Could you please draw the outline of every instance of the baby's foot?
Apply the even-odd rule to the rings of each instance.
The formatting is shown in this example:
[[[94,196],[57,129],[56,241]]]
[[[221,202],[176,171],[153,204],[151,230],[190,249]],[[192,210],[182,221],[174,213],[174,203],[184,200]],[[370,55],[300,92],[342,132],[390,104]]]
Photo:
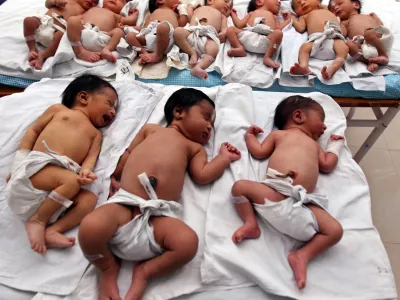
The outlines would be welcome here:
[[[269,67],[274,68],[278,68],[281,66],[279,65],[281,64],[277,63],[269,57],[264,57],[264,64]]]
[[[45,243],[45,224],[37,220],[31,218],[25,223],[25,228],[27,232],[29,241],[30,241],[31,247],[34,251],[41,254],[45,254],[47,250]]]
[[[101,54],[97,52],[92,52],[85,49],[83,49],[77,53],[76,52],[76,56],[80,59],[84,61],[91,62],[93,63],[99,61],[101,57]]]
[[[374,71],[379,67],[378,64],[372,63],[368,63],[367,67],[368,71],[372,72]]]
[[[194,54],[190,56],[189,65],[189,66],[193,68],[197,63],[198,61],[198,56],[196,52],[194,52]]]
[[[246,223],[234,232],[232,239],[234,243],[240,243],[245,239],[256,239],[260,236],[261,232],[259,228],[257,221],[256,223]]]
[[[297,63],[295,63],[295,65],[290,68],[290,74],[295,75],[307,75],[311,73],[311,69],[307,66],[303,66]]]
[[[111,267],[105,271],[101,271],[100,273],[99,284],[99,300],[121,300],[121,297],[119,295],[119,291],[118,287],[117,280],[119,269],[120,268],[118,264],[114,264],[116,265]]]
[[[144,263],[137,263],[133,270],[132,282],[130,287],[124,299],[127,300],[139,300],[141,299],[147,285],[147,279],[144,273],[143,264]]]
[[[383,56],[377,56],[379,57],[370,58],[367,60],[371,63],[375,63],[381,65],[387,65],[389,61],[388,58],[389,57]]]
[[[333,75],[334,75],[336,71],[332,66],[328,67],[324,66],[321,71],[321,72],[323,79],[327,80],[331,79]]]
[[[109,49],[105,48],[104,48],[101,53],[101,58],[113,63],[116,63],[116,58]]]
[[[163,55],[159,56],[154,52],[152,53],[148,53],[142,54],[140,60],[139,59],[139,64],[153,63],[157,63],[159,62],[163,59]]]
[[[42,55],[39,53],[38,57],[30,62],[30,65],[33,67],[37,70],[41,70],[43,65],[44,60]]]
[[[190,73],[191,75],[197,77],[201,79],[207,79],[208,77],[208,73],[204,70],[197,66],[193,67]]]
[[[244,47],[240,47],[238,48],[233,48],[227,52],[228,56],[233,57],[244,57],[248,54],[247,53]]]
[[[28,57],[28,61],[31,62],[33,60],[38,58],[39,52],[38,54],[38,50],[35,46],[33,49],[29,51]]]
[[[47,248],[67,248],[72,247],[75,243],[75,238],[73,237],[67,237],[60,233],[56,231],[52,230],[46,230],[45,235],[45,241]]]
[[[297,252],[290,252],[288,256],[288,260],[291,267],[293,271],[297,285],[298,289],[303,289],[306,285],[307,267],[308,261],[300,256]]]

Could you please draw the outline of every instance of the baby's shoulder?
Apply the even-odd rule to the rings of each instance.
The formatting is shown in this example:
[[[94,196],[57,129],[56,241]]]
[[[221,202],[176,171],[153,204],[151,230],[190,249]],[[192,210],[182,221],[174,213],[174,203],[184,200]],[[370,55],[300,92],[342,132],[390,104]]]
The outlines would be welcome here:
[[[64,105],[62,104],[53,104],[55,105],[51,105],[45,112],[46,113],[56,114],[60,112],[65,112],[71,110]]]
[[[153,133],[156,131],[161,130],[164,128],[157,124],[146,124],[142,126],[141,131],[146,135]]]

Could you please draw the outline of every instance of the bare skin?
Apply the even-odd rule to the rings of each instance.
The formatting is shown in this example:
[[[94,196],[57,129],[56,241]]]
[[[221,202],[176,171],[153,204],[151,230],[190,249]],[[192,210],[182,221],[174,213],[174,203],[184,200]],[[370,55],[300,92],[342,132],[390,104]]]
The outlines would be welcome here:
[[[109,88],[105,88],[99,93],[90,95],[86,92],[78,94],[77,103],[71,110],[60,104],[51,106],[29,127],[22,140],[19,148],[47,153],[43,141],[54,151],[71,159],[82,166],[79,175],[71,171],[55,165],[48,165],[31,176],[30,180],[34,188],[41,190],[54,191],[74,203],[66,215],[58,220],[46,229],[46,225],[51,217],[62,205],[48,197],[44,201],[39,208],[27,221],[25,226],[32,249],[36,252],[43,254],[51,247],[61,248],[70,247],[76,242],[71,238],[61,235],[79,224],[83,217],[93,210],[97,202],[95,195],[91,192],[80,188],[80,186],[92,183],[97,177],[92,171],[95,165],[100,149],[102,138],[100,131],[94,126],[100,127],[107,126],[111,121],[115,114],[114,104],[116,100],[116,93]]]
[[[141,49],[139,56],[140,56],[139,64],[156,63],[160,62],[163,58],[169,44],[169,35],[170,27],[164,24],[159,24],[157,28],[156,47],[155,51],[151,52],[146,49],[146,42],[145,37],[131,32],[126,37],[127,42],[131,45]],[[177,9],[180,3],[178,0],[164,0],[163,2],[158,4],[157,8],[151,14],[146,17],[143,27],[136,28],[140,31],[142,29],[147,27],[152,21],[158,21],[161,23],[165,21],[170,23],[174,29],[180,26],[185,26],[188,21],[188,16],[184,15],[179,15]]]
[[[53,40],[46,50],[42,52],[38,51],[34,37],[36,31],[40,25],[40,19],[37,17],[28,17],[24,19],[24,36],[29,39],[26,41],[29,51],[28,56],[28,60],[31,66],[40,71],[44,62],[49,57],[54,56],[58,47],[60,41],[62,37],[63,33],[57,30],[55,31]],[[53,18],[52,14],[55,13],[67,21],[71,16],[77,16],[82,14],[93,6],[97,5],[97,1],[93,0],[47,0],[45,5],[49,9],[45,14]],[[64,25],[54,18],[53,20],[55,24],[65,29]]]
[[[257,9],[249,13],[244,19],[240,20],[237,15],[234,9],[231,14],[235,26],[228,29],[227,37],[232,47],[233,48],[227,52],[228,56],[235,57],[241,57],[246,56],[246,48],[240,43],[238,35],[242,32],[244,27],[249,26],[253,27],[256,18],[266,18],[265,25],[267,25],[274,31],[266,37],[270,40],[269,46],[264,55],[264,64],[268,67],[275,68],[279,68],[280,64],[276,63],[272,58],[282,41],[283,34],[281,30],[288,24],[288,22],[280,23],[277,17],[280,6],[280,1],[272,0],[258,0],[256,3]]]
[[[208,163],[206,153],[202,145],[207,143],[210,137],[214,110],[207,100],[202,101],[186,110],[176,107],[174,111],[174,121],[166,128],[151,124],[143,126],[126,151],[121,157],[116,169],[112,176],[112,192],[121,188],[144,199],[150,198],[137,178],[139,174],[146,172],[147,176],[156,178],[157,182],[155,192],[160,199],[178,200],[182,191],[186,170],[194,181],[201,184],[207,184],[220,177],[230,162],[240,158],[240,152],[234,147],[227,143],[222,144],[220,154]],[[101,206],[83,220],[80,228],[79,239],[82,250],[86,255],[102,254],[103,258],[91,262],[100,269],[100,299],[120,299],[116,281],[118,270],[116,259],[110,251],[107,244],[119,228],[130,221],[141,212],[138,208],[111,203]],[[158,244],[166,251],[162,254],[144,262],[139,262],[134,269],[132,282],[125,299],[140,299],[150,279],[173,271],[190,261],[197,252],[198,237],[193,230],[178,219],[167,217],[153,217],[149,219],[154,229],[154,237]]]
[[[327,173],[334,169],[339,158],[333,153],[325,153],[319,145],[317,141],[327,128],[324,124],[324,113],[322,107],[305,111],[299,110],[294,111],[292,117],[287,122],[284,129],[270,133],[262,143],[258,142],[256,136],[264,131],[256,126],[251,126],[246,133],[245,138],[247,147],[252,156],[259,159],[269,158],[268,168],[274,169],[283,174],[291,174],[293,185],[301,185],[311,194],[315,189],[320,171]],[[315,205],[307,204],[308,208],[312,211],[317,221],[320,231],[302,248],[289,254],[288,261],[293,271],[298,288],[303,289],[306,283],[307,263],[314,257],[335,244],[341,239],[342,229],[339,223],[324,210]],[[280,202],[288,197],[262,183],[245,180],[241,180],[236,182],[232,188],[232,197],[244,197],[250,201],[248,202],[234,204],[244,224],[233,233],[232,239],[234,243],[239,243],[246,239],[254,239],[260,236],[260,231],[252,203],[265,204],[265,199],[274,202]],[[331,139],[343,139],[343,137],[331,135]]]
[[[102,8],[98,7],[94,7],[84,13],[82,17],[73,17],[68,20],[68,26],[67,33],[69,41],[76,44],[72,46],[75,54],[79,59],[90,62],[96,62],[101,59],[105,59],[113,63],[116,63],[116,58],[112,53],[116,48],[121,38],[125,35],[123,31],[120,27],[124,25],[135,25],[138,17],[138,11],[136,10],[131,11],[129,16],[124,17],[119,14],[126,2],[125,0],[116,0],[118,1],[105,0]],[[106,47],[97,51],[91,51],[80,44],[81,40],[81,33],[84,28],[83,25],[87,23],[97,27],[111,38]]]
[[[380,39],[382,36],[378,33],[373,31],[373,29],[384,24],[375,13],[365,14],[359,14],[358,10],[360,7],[358,3],[347,0],[339,0],[335,6],[335,14],[341,18],[341,26],[345,28],[345,32],[350,39],[347,43],[350,50],[349,52],[352,57],[354,57],[360,61],[367,64],[367,69],[371,72],[377,69],[379,65],[386,65],[389,63],[388,54]],[[373,58],[365,59],[361,54],[361,43],[355,43],[352,39],[358,36],[364,37],[365,42],[375,47],[378,52],[378,56]]]
[[[294,28],[301,33],[307,31],[308,35],[319,32],[323,32],[327,21],[333,23],[340,25],[335,15],[331,12],[317,0],[294,0],[294,8],[296,12],[300,17],[298,19],[294,16],[286,12],[283,13],[283,17],[287,20],[292,19]],[[339,39],[334,39],[334,49],[336,56],[336,58],[330,67],[324,66],[321,71],[323,79],[327,80],[331,79],[335,72],[342,67],[347,57],[349,51],[348,47],[344,41]],[[313,42],[309,42],[302,45],[299,52],[299,62],[290,68],[290,73],[294,75],[307,75],[311,73],[311,70],[308,65],[311,51],[313,46]]]
[[[208,37],[205,48],[205,53],[196,53],[195,49],[190,45],[187,39],[191,32],[179,26],[174,32],[174,39],[179,48],[190,56],[189,64],[192,68],[191,75],[202,79],[207,79],[208,75],[205,70],[214,62],[219,50],[217,43]],[[222,0],[214,0],[207,6],[200,6],[194,10],[189,24],[196,27],[198,19],[201,25],[208,25],[214,27],[217,33],[220,41],[224,41],[227,33],[227,22],[226,15],[229,15],[231,8],[231,2]],[[199,60],[199,56],[204,55],[202,59]]]

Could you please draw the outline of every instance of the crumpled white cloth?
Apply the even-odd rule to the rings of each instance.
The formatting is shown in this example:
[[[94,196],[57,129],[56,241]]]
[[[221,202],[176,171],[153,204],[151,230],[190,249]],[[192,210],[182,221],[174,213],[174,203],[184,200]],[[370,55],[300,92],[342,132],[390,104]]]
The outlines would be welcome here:
[[[238,38],[241,43],[248,52],[256,53],[264,55],[269,46],[270,40],[266,37],[274,31],[270,27],[265,24],[266,18],[258,17],[260,18],[255,18],[254,22],[254,26],[248,26],[243,29],[243,31],[238,34]]]
[[[202,25],[198,19],[196,19],[197,25],[192,25],[188,24],[183,28],[191,32],[187,39],[188,42],[200,57],[207,52],[205,48],[207,40],[210,39],[214,41],[217,45],[219,50],[220,46],[220,41],[218,38],[218,34],[216,30],[213,26],[209,25]]]
[[[339,25],[331,22],[327,22],[324,28],[324,32],[318,32],[311,34],[308,38],[307,42],[314,42],[312,50],[310,56],[318,59],[325,60],[330,60],[335,59],[336,55],[333,48],[334,39],[341,39],[345,42],[345,39]]]
[[[393,45],[394,39],[394,38],[390,29],[382,25],[379,26],[373,29],[373,31],[382,35],[381,39],[380,40],[384,47],[386,51],[388,56],[389,56]],[[352,38],[354,42],[361,44],[361,47],[362,55],[367,59],[371,58],[376,57],[379,55],[377,49],[373,46],[367,43],[364,38],[363,36],[356,36]]]
[[[174,40],[173,36],[174,30],[173,26],[167,21],[160,22],[158,21],[151,21],[147,27],[142,29],[137,36],[145,36],[146,44],[145,48],[150,52],[154,52],[156,49],[157,35],[156,37],[157,29],[158,25],[163,24],[167,25],[169,28],[169,44],[165,52],[165,54],[169,52],[174,44]]]

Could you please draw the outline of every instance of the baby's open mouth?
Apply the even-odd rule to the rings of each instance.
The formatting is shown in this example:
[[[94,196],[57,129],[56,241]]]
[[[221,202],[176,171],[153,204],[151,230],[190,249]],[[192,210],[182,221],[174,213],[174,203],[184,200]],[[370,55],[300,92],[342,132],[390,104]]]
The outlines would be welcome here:
[[[204,132],[203,132],[202,136],[204,139],[208,139],[208,134]]]
[[[104,115],[103,116],[103,120],[105,124],[108,124],[112,119],[112,117],[110,115],[106,114]]]

